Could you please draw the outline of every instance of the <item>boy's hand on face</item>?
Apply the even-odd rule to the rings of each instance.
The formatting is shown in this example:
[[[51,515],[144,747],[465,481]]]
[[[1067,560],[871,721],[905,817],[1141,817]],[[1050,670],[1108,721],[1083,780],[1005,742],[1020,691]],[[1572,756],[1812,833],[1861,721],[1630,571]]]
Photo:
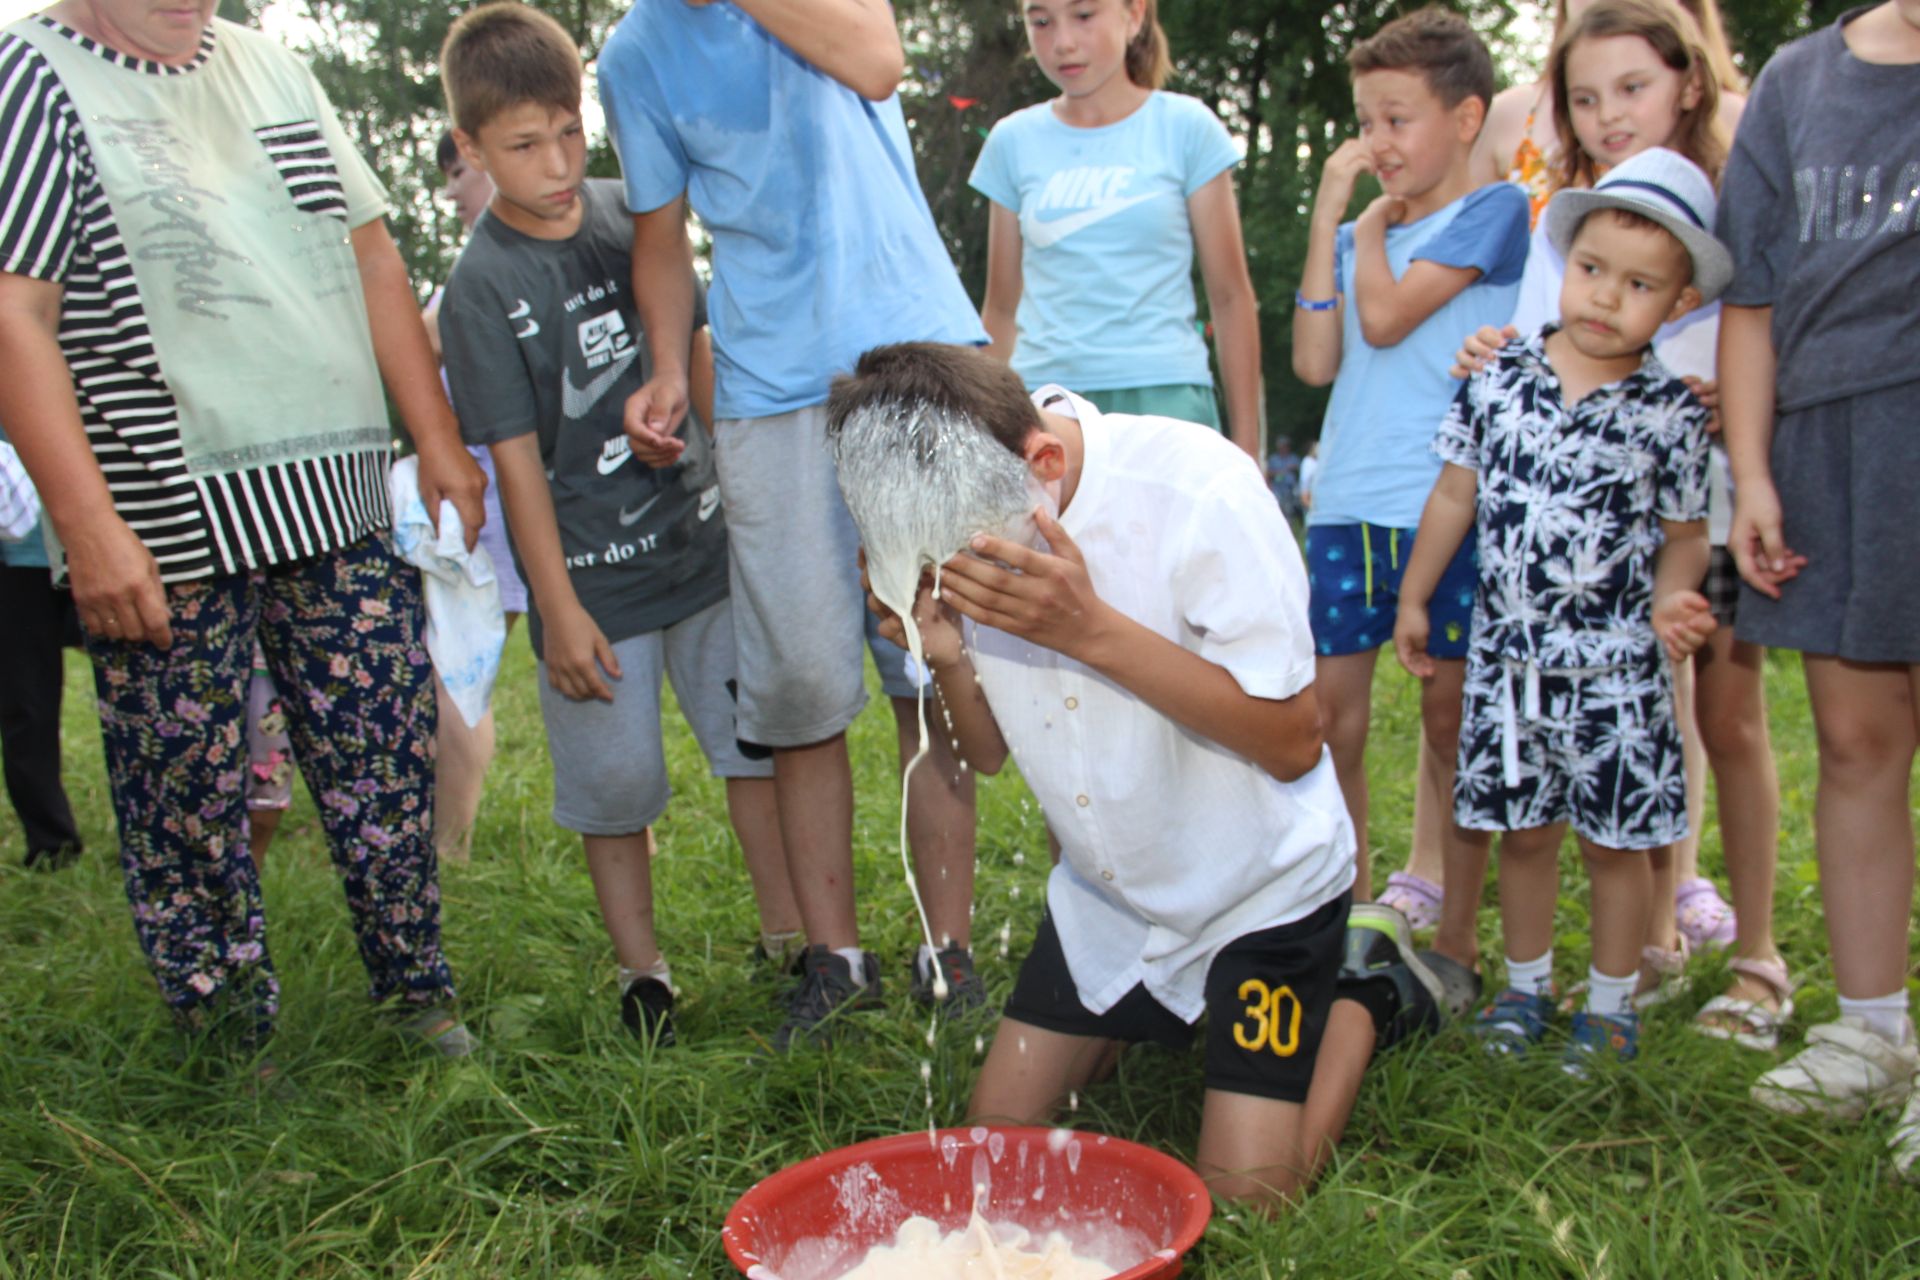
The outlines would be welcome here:
[[[932,596],[932,576],[930,571],[923,573],[913,607],[913,616],[920,634],[923,658],[928,672],[938,672],[956,664],[963,655],[958,616],[943,600],[937,601]],[[864,548],[858,554],[862,588],[866,595],[867,608],[879,619],[879,632],[885,638],[902,648],[908,648],[905,628],[900,617],[873,593],[867,572]]]
[[[1427,608],[1404,600],[1398,606],[1393,637],[1394,650],[1399,661],[1409,673],[1423,680],[1433,676],[1436,669],[1433,660],[1426,650],[1431,630]]]
[[[624,408],[623,425],[632,454],[647,466],[658,468],[676,463],[687,444],[674,433],[687,412],[689,401],[687,381],[684,376],[657,374],[629,397]]]
[[[1037,507],[1034,514],[1037,525],[1052,551],[1048,554],[1002,538],[976,535],[968,552],[954,557],[943,566],[943,601],[971,619],[1076,659],[1098,641],[1109,609],[1094,590],[1081,551],[1057,521]]]
[[[1682,590],[1671,593],[1655,603],[1652,618],[1654,630],[1674,662],[1684,661],[1704,645],[1709,637],[1718,627],[1706,597],[1695,590]]]
[[[1315,198],[1315,213],[1339,219],[1343,217],[1360,175],[1373,172],[1373,163],[1369,149],[1359,138],[1353,138],[1344,142],[1330,154],[1323,168],[1322,180]]]
[[[1454,365],[1449,369],[1450,376],[1462,380],[1484,368],[1489,359],[1507,343],[1519,337],[1518,329],[1511,325],[1496,329],[1492,326],[1483,326],[1465,339],[1462,348],[1456,353]]]
[[[612,703],[613,692],[601,672],[618,680],[623,673],[607,638],[584,608],[575,603],[571,607],[553,611],[545,617],[545,663],[550,684],[558,692],[575,702],[594,699]]]

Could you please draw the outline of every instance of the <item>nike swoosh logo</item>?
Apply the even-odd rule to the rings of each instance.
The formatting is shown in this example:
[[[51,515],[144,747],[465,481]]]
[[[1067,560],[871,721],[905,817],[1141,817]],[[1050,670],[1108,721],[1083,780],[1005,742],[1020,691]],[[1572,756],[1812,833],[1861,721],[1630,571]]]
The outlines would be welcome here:
[[[532,307],[526,299],[519,299],[516,307],[507,314],[509,321],[526,320],[525,328],[516,330],[516,336],[523,340],[537,335],[542,331],[539,323],[531,317]]]
[[[572,383],[570,371],[563,371],[563,415],[572,421],[584,418],[606,394],[638,356],[638,348],[631,348],[626,352],[617,356],[609,366],[587,382],[584,387],[577,387]]]
[[[1037,248],[1048,248],[1081,231],[1148,199],[1154,198],[1155,193],[1143,193],[1110,200],[1098,206],[1049,221],[1042,221],[1035,215],[1023,212],[1019,218],[1023,239]]]
[[[712,486],[702,491],[699,501],[698,514],[698,521],[707,522],[713,515],[720,505],[720,493],[717,486]]]
[[[641,519],[651,507],[657,503],[662,495],[657,492],[653,497],[631,512],[623,507],[618,514],[618,522],[624,527],[633,525]]]
[[[601,454],[596,462],[596,469],[601,476],[611,475],[632,457],[625,436],[616,436],[605,443]]]

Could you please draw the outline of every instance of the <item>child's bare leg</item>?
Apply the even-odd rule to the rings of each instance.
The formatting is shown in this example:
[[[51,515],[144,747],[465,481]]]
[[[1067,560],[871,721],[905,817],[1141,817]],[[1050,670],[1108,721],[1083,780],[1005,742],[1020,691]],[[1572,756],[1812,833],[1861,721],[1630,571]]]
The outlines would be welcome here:
[[[1917,737],[1915,710],[1920,704],[1920,667],[1860,664],[1831,657],[1805,655],[1804,667],[1819,745],[1819,780],[1816,805],[1816,832],[1822,893],[1836,985],[1842,996],[1865,1001],[1904,990],[1915,863],[1909,794]]]
[[[1365,749],[1370,723],[1372,683],[1378,650],[1316,659],[1315,692],[1322,712],[1325,736],[1356,835],[1356,879],[1352,892],[1356,901],[1372,900],[1367,818],[1368,792],[1365,764]]]
[[[1767,724],[1764,691],[1764,648],[1737,640],[1731,632],[1717,630],[1694,660],[1698,682],[1696,700],[1701,737],[1718,787],[1718,815],[1737,927],[1735,953],[1748,960],[1770,960],[1779,956],[1772,931],[1778,845],[1779,785]],[[1736,975],[1728,994],[1777,1008],[1780,996],[1768,985],[1745,975]]]
[[[1314,1180],[1332,1156],[1345,1129],[1376,1045],[1373,1017],[1357,1000],[1335,999],[1320,1041],[1306,1101],[1299,1104],[1210,1089],[1206,1092],[1196,1165],[1216,1194],[1269,1210],[1298,1197]]]
[[[975,782],[971,771],[962,769],[933,700],[928,697],[928,754],[913,771],[907,793],[907,830],[915,873],[936,945],[970,947],[975,855]],[[892,698],[902,769],[918,750],[917,698]]]
[[[1645,928],[1641,946],[1676,953],[1680,946],[1676,906],[1678,856],[1672,844],[1645,851],[1639,855],[1646,864],[1650,896],[1644,914]],[[1663,979],[1663,974],[1640,964],[1640,974],[1636,993],[1654,990]]]
[[[1645,938],[1655,880],[1647,851],[1609,849],[1577,836],[1591,885],[1591,964],[1598,973],[1621,979],[1636,972]]]
[[[1110,1069],[1120,1043],[1103,1037],[1079,1036],[1047,1030],[1006,1017],[999,1026],[968,1105],[968,1123],[1049,1125],[1072,1092],[1082,1089]]]
[[[1452,782],[1457,761],[1465,667],[1464,659],[1435,659],[1435,675],[1421,682],[1421,716],[1422,734],[1418,754],[1412,839],[1407,871],[1444,887],[1446,841],[1451,836],[1453,807]]]
[[[789,876],[784,847],[781,840],[777,794],[773,779],[737,777],[725,779],[727,804],[731,824],[741,847],[756,903],[761,931],[766,936],[797,934],[801,931],[801,917]]]
[[[850,760],[844,732],[816,744],[774,749],[775,778],[781,833],[791,884],[798,903],[808,943],[835,949],[858,946],[851,850],[853,798]]]
[[[614,949],[617,962],[624,969],[649,970],[658,966],[662,958],[654,932],[653,901],[647,830],[627,835],[613,836],[583,836],[586,858],[603,922]]]
[[[467,862],[470,856],[473,829],[482,796],[486,773],[495,750],[495,721],[490,708],[477,725],[468,726],[436,674],[434,682],[438,701],[438,721],[433,822],[436,853],[442,861]]]
[[[1675,716],[1681,738],[1686,784],[1686,812],[1689,834],[1673,844],[1672,876],[1675,886],[1698,877],[1698,854],[1704,819],[1707,774],[1710,758],[1702,736],[1700,703],[1701,685],[1699,664],[1690,658],[1673,665],[1673,685]],[[1673,946],[1670,936],[1664,943],[1651,929],[1647,943],[1665,948]],[[1732,635],[1724,627],[1714,633],[1712,639],[1717,640]]]
[[[1500,840],[1499,875],[1503,943],[1507,956],[1514,961],[1532,961],[1550,951],[1554,935],[1554,918],[1558,902],[1558,851],[1566,830],[1564,822],[1505,833]],[[1637,961],[1639,944],[1636,938],[1632,951]]]

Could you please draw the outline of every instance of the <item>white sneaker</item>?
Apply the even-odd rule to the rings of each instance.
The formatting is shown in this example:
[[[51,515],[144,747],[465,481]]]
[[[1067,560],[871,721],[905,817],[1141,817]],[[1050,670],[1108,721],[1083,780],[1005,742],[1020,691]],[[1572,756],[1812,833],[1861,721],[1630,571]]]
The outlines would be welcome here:
[[[1888,1040],[1860,1017],[1846,1016],[1834,1022],[1815,1026],[1808,1032],[1806,1046],[1792,1058],[1762,1075],[1751,1088],[1752,1100],[1776,1112],[1791,1115],[1820,1114],[1837,1120],[1856,1121],[1874,1107],[1897,1104],[1907,1098],[1920,1071],[1920,1048],[1916,1048],[1910,1025],[1903,1042]]]
[[[1909,1181],[1920,1181],[1920,1087],[1913,1091],[1889,1141],[1889,1145],[1895,1176]]]

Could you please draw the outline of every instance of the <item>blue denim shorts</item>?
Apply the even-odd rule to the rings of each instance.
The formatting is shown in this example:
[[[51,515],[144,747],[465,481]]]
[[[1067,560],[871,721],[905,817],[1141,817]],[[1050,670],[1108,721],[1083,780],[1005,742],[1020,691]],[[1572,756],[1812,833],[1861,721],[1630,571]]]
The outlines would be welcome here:
[[[1391,642],[1399,599],[1399,587],[1413,546],[1415,530],[1355,523],[1309,525],[1305,551],[1310,583],[1310,621],[1316,653],[1322,656],[1342,656],[1370,651]],[[1463,659],[1467,653],[1477,575],[1475,536],[1470,532],[1439,581],[1428,607],[1431,632],[1428,651],[1434,658]]]

